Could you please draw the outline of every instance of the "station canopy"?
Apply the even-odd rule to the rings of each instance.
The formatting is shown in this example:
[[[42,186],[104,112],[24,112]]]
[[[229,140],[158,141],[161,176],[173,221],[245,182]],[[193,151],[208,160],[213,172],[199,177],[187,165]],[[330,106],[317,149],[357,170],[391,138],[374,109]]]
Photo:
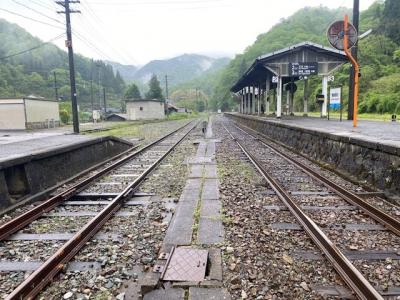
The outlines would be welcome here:
[[[348,61],[346,54],[342,51],[307,41],[263,55],[257,58],[251,66],[230,90],[235,93],[249,86],[259,86],[264,90],[266,87],[266,82],[270,81],[270,87],[273,87],[272,77],[277,76],[281,76],[283,85],[289,82],[294,78],[294,80],[299,80],[300,76],[293,76],[291,68],[295,63],[315,65],[317,70],[316,74],[321,75],[329,75],[336,69]]]

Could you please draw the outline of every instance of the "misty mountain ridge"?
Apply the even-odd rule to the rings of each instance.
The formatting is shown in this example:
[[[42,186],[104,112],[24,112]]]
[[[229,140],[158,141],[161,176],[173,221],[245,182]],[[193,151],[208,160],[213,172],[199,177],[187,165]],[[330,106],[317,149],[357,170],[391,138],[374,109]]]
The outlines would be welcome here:
[[[208,56],[196,54],[184,54],[179,56],[163,60],[153,60],[139,68],[135,66],[124,65],[112,62],[107,62],[113,66],[115,72],[118,71],[124,79],[126,81],[137,81],[141,83],[147,83],[153,74],[156,74],[159,80],[165,80],[165,75],[168,75],[168,79],[171,86],[172,86],[189,81],[201,75],[211,72],[217,71],[223,68],[229,63],[230,59],[226,57],[218,58],[213,58]]]

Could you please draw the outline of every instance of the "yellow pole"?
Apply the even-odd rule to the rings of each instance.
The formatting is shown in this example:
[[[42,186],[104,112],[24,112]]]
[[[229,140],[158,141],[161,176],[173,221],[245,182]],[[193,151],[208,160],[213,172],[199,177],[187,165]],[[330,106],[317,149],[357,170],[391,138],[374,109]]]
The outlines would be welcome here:
[[[354,105],[353,126],[354,127],[358,126],[357,125],[358,102],[359,84],[359,66],[357,62],[351,54],[351,53],[348,48],[348,15],[345,15],[344,20],[344,50],[346,54],[351,62],[354,68],[354,99],[353,97]]]

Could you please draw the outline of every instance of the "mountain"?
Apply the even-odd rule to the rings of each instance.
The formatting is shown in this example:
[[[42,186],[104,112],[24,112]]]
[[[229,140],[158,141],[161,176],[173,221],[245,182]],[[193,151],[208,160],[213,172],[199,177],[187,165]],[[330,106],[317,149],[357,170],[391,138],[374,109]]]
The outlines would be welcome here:
[[[35,37],[19,26],[0,18],[0,97],[24,96],[33,94],[51,99],[55,98],[54,80],[56,75],[57,81],[58,95],[60,99],[69,102],[70,94],[68,59],[67,53],[53,44],[44,42]],[[75,58],[76,81],[79,104],[82,110],[89,110],[91,101],[91,95],[90,82],[93,74],[94,107],[98,107],[102,101],[102,95],[99,91],[104,87],[106,91],[109,105],[116,107],[121,107],[121,99],[125,89],[125,84],[118,71],[114,73],[112,66],[102,61],[94,61],[76,53]],[[97,85],[100,81],[101,86]]]
[[[107,61],[107,64],[111,65],[113,68],[115,72],[119,72],[122,77],[126,82],[130,82],[134,80],[135,79],[134,75],[135,73],[138,69],[139,68],[133,65],[125,65],[115,62],[111,61]]]
[[[154,60],[149,62],[134,73],[134,79],[143,83],[147,82],[150,78],[152,74],[156,74],[159,80],[164,80],[166,74],[167,75],[171,86],[177,85],[184,82],[189,81],[197,77],[206,73],[215,71],[220,69],[227,65],[229,61],[229,58],[212,58],[207,56],[195,54],[184,54],[173,58],[164,60]]]

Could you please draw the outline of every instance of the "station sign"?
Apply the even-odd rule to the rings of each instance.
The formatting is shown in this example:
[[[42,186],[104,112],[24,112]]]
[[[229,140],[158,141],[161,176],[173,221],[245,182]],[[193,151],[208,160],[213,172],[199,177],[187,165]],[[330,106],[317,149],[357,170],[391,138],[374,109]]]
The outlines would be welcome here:
[[[304,76],[317,75],[318,73],[318,63],[316,62],[308,62],[304,63],[289,63],[289,76]]]
[[[340,109],[341,103],[341,89],[340,87],[338,88],[331,88],[330,91],[330,108],[333,109]]]

